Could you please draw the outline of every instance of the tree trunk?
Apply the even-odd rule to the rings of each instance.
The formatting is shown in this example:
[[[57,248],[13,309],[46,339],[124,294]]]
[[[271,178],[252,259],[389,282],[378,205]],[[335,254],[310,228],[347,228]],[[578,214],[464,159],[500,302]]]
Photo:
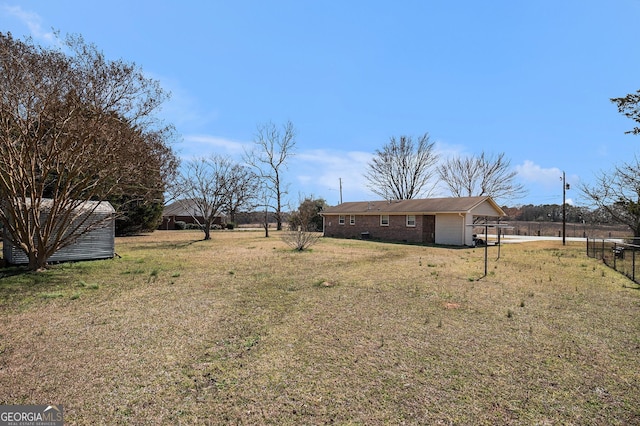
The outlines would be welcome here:
[[[281,232],[282,228],[282,205],[281,200],[282,194],[280,190],[280,182],[279,177],[278,175],[277,182],[277,210],[275,215],[277,224],[276,230]]]
[[[29,262],[28,266],[29,270],[34,271],[44,271],[47,267],[47,257],[43,251],[37,251],[33,253],[29,253],[28,258],[29,256]]]

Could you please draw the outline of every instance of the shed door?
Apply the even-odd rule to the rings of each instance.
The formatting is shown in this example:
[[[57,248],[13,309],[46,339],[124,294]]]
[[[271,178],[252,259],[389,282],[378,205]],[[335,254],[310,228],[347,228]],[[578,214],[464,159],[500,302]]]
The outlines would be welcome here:
[[[425,243],[435,243],[435,215],[423,215],[423,232],[422,241]]]

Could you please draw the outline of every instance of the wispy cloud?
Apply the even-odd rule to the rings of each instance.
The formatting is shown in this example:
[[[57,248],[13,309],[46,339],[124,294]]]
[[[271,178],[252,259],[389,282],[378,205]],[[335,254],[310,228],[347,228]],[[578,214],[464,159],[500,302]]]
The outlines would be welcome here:
[[[189,92],[180,81],[170,77],[145,70],[145,73],[150,77],[160,82],[163,89],[170,93],[170,99],[162,105],[160,115],[167,121],[175,125],[179,128],[184,127],[189,127],[202,128],[218,119],[219,112],[215,110],[206,110],[202,108],[198,99],[193,93]]]
[[[468,155],[467,150],[463,145],[457,144],[452,144],[445,142],[439,139],[434,146],[435,150],[439,157],[441,162],[453,158],[461,156]]]
[[[372,193],[367,187],[364,175],[367,164],[371,158],[372,154],[367,152],[330,150],[316,149],[298,153],[293,159],[290,170],[297,182],[298,189],[306,195],[312,195],[326,198],[331,203],[338,203],[340,196],[340,191],[342,188],[343,201],[352,201],[372,198]]]
[[[29,12],[24,10],[19,6],[0,5],[0,10],[4,14],[15,17],[24,23],[29,30],[31,35],[34,39],[43,40],[49,43],[56,43],[56,36],[53,31],[46,31],[42,29],[42,18],[37,14],[33,12]]]
[[[213,154],[217,154],[228,155],[234,157],[239,157],[244,153],[245,149],[251,147],[250,143],[241,142],[219,137],[207,135],[189,135],[184,137],[184,144],[179,147],[181,156],[186,157],[190,157],[207,156]]]

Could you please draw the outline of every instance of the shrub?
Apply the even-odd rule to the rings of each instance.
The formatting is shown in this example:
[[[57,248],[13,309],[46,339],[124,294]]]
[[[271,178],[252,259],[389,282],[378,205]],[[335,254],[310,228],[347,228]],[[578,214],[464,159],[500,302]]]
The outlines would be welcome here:
[[[174,226],[176,230],[185,230],[186,228],[186,223],[183,221],[176,221]]]
[[[289,246],[297,251],[301,251],[305,250],[315,244],[319,239],[322,235],[321,233],[313,232],[306,231],[300,228],[296,231],[286,231],[282,236],[282,240]]]
[[[227,223],[226,225],[226,229],[231,230],[233,230],[235,226],[235,224],[233,223]]]

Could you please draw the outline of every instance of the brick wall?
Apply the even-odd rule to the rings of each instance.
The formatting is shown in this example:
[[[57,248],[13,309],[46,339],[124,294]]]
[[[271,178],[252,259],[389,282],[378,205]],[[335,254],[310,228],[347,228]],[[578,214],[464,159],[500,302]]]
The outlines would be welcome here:
[[[349,238],[354,238],[361,239],[363,232],[368,232],[371,239],[376,239],[390,241],[423,242],[423,216],[416,214],[416,227],[406,227],[406,215],[389,215],[389,226],[380,226],[380,215],[355,215],[355,225],[350,225],[350,216],[345,214],[345,224],[339,224],[339,215],[332,215],[330,216],[325,216],[325,224],[324,235],[328,237]]]

